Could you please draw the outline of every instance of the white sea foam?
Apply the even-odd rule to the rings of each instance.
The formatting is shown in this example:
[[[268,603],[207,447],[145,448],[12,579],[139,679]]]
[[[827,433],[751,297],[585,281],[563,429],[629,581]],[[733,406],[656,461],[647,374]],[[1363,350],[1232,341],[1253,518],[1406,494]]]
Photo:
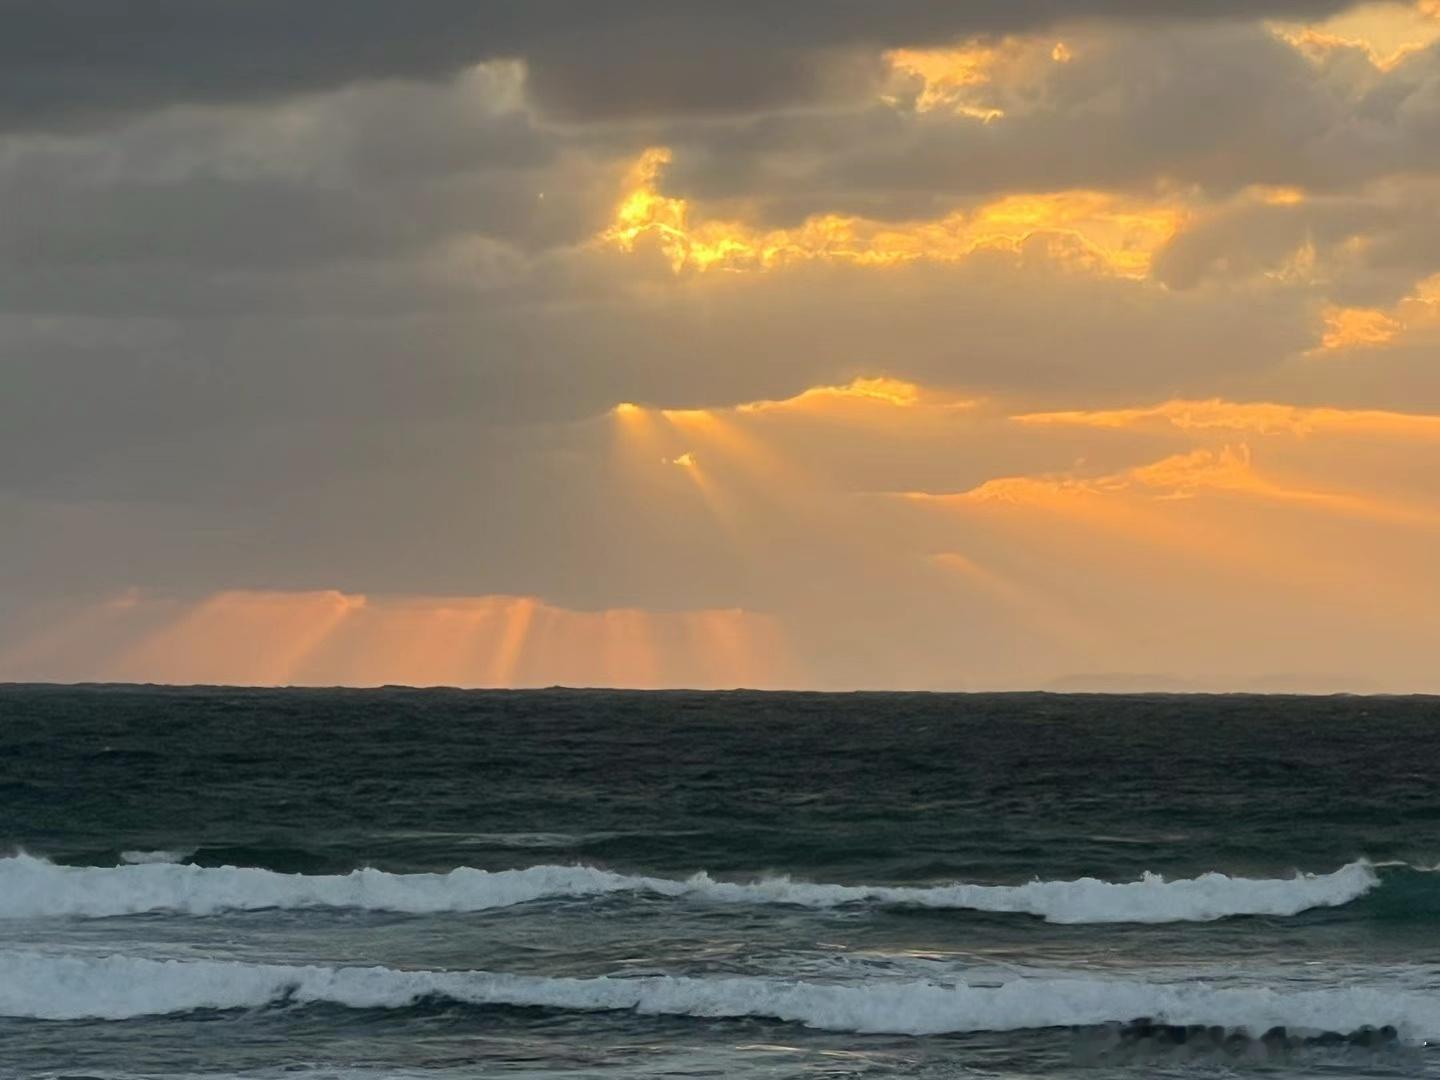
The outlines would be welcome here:
[[[259,868],[210,868],[162,863],[106,867],[68,867],[24,854],[0,860],[0,918],[60,916],[103,917],[152,912],[206,915],[228,910],[346,908],[415,913],[478,911],[534,901],[629,892],[739,904],[782,904],[824,909],[849,904],[879,904],[1026,914],[1057,923],[1153,923],[1212,920],[1237,915],[1289,916],[1310,908],[1345,905],[1373,889],[1380,881],[1370,865],[1358,861],[1329,874],[1303,874],[1277,879],[1234,878],[1218,873],[1171,881],[1150,873],[1138,881],[1115,883],[1088,878],[1071,881],[1034,881],[1020,885],[865,886],[809,883],[778,877],[743,883],[715,881],[703,872],[686,879],[626,875],[590,867],[547,865],[494,872],[464,867],[442,874],[394,874],[368,868],[341,875],[285,874]]]
[[[120,858],[123,863],[137,865],[161,863],[180,863],[193,856],[193,850],[128,850],[120,852]]]
[[[1279,1024],[1300,1032],[1351,1031],[1366,1025],[1394,1025],[1403,1039],[1415,1041],[1440,1037],[1440,998],[1420,992],[1353,987],[1286,992],[1267,987],[1217,988],[1200,983],[1154,983],[1136,979],[1018,978],[996,985],[907,982],[832,984],[764,978],[562,978],[452,971],[399,970],[383,968],[260,965],[229,961],[174,961],[115,956],[100,958],[0,953],[0,1016],[56,1020],[91,1018],[122,1019],[206,1009],[254,1008],[279,1003],[304,1004],[326,1003],[355,1008],[403,1008],[431,996],[463,1003],[701,1017],[767,1017],[832,1031],[907,1034],[1011,1030],[1130,1021],[1143,1016],[1160,1023],[1218,1025],[1256,1035]]]

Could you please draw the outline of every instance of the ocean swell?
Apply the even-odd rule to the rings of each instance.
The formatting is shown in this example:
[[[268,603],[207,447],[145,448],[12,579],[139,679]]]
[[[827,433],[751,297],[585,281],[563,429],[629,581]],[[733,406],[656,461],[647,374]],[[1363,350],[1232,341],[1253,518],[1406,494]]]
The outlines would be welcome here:
[[[1433,995],[1359,987],[1285,992],[1267,988],[1215,988],[1199,983],[1170,984],[1131,979],[1021,978],[989,986],[927,982],[832,984],[762,978],[559,978],[464,971],[413,971],[382,968],[265,965],[228,961],[176,961],[122,957],[89,958],[0,953],[0,1016],[51,1020],[124,1019],[208,1009],[222,1010],[322,1003],[354,1008],[398,1010],[435,997],[475,1006],[537,1007],[590,1011],[627,1010],[642,1014],[712,1018],[766,1017],[836,1032],[918,1034],[1100,1025],[1147,1017],[1161,1024],[1218,1026],[1254,1035],[1280,1025],[1297,1031],[1351,1031],[1364,1026],[1394,1025],[1402,1039],[1415,1041],[1440,1037],[1440,1002]]]
[[[1292,878],[1249,879],[1211,872],[1191,879],[1168,880],[1151,873],[1134,882],[1107,882],[1091,878],[1006,885],[869,886],[809,883],[778,877],[743,883],[717,881],[702,872],[685,880],[621,874],[591,867],[546,865],[497,872],[464,867],[442,874],[394,874],[366,867],[344,875],[301,875],[244,867],[213,868],[157,862],[110,867],[69,867],[24,854],[0,859],[0,918],[107,917],[159,911],[201,916],[231,910],[341,908],[414,913],[482,911],[546,899],[579,898],[626,892],[739,904],[782,904],[822,909],[855,904],[894,905],[1032,915],[1054,923],[1156,923],[1211,920],[1240,915],[1290,916],[1311,908],[1344,906],[1377,887],[1380,878],[1367,862],[1351,863],[1330,874],[1298,873]]]

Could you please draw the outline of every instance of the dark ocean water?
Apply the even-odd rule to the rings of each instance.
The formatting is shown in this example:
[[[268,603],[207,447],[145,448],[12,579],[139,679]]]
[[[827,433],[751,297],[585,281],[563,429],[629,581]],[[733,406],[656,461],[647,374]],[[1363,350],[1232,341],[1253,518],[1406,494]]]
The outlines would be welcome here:
[[[0,687],[0,850],[0,1003],[0,1075],[93,1077],[850,1076],[1440,1076],[1440,921],[1440,700],[1423,698],[378,691]]]

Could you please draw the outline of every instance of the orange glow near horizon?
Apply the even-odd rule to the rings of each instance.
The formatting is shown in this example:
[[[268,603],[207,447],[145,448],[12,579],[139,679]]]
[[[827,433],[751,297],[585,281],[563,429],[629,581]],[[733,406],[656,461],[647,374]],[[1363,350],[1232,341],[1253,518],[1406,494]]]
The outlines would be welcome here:
[[[89,659],[88,678],[107,681],[240,685],[441,685],[488,687],[556,685],[636,687],[757,687],[790,685],[795,677],[779,624],[771,615],[738,609],[667,612],[625,608],[585,611],[562,608],[531,597],[367,597],[333,591],[299,592],[229,590],[186,604],[142,595],[124,612],[134,619],[133,629],[121,625],[117,645]],[[27,670],[43,668],[45,650],[64,651],[73,619],[57,624],[59,632],[36,635],[31,648],[6,654],[0,678],[25,679]],[[79,613],[80,621],[114,608],[108,601]]]
[[[114,658],[102,672],[107,680],[137,682],[154,681],[148,673],[163,669],[185,673],[184,682],[216,682],[234,663],[251,671],[250,681],[270,685],[288,684],[307,660],[344,621],[366,606],[366,598],[330,590],[298,593],[230,590],[214,594]]]
[[[865,604],[901,603],[906,589],[928,589],[919,608],[985,618],[1042,642],[1073,665],[1108,669],[1124,663],[1132,644],[1101,585],[1055,573],[1073,561],[1117,584],[1148,575],[1191,597],[1198,581],[1241,590],[1260,582],[1292,601],[1332,595],[1374,611],[1418,612],[1429,599],[1382,559],[1358,566],[1348,538],[1364,534],[1401,553],[1426,550],[1440,530],[1440,508],[1398,476],[1387,486],[1368,486],[1342,464],[1356,447],[1342,439],[1387,440],[1417,459],[1440,444],[1440,416],[1255,402],[1177,399],[1139,407],[1014,414],[956,392],[885,374],[815,385],[788,396],[709,408],[663,408],[620,402],[587,429],[602,449],[612,439],[616,477],[639,485],[633,494],[668,513],[691,513],[701,534],[719,539],[699,557],[735,559],[723,572],[750,594],[779,567],[807,591],[808,555],[796,545],[825,543],[826,573],[844,575],[832,601],[863,623]],[[596,610],[572,609],[529,595],[421,596],[231,589],[186,602],[130,590],[51,622],[0,654],[0,679],[71,670],[99,680],[232,684],[706,687],[805,685],[804,670],[789,646],[818,636],[803,610],[781,606],[781,616],[736,607],[664,612],[620,604]],[[1199,444],[1119,466],[1005,473],[975,483],[976,454],[1063,427],[1144,434]],[[953,492],[900,491],[885,500],[863,495],[851,472],[872,452],[896,473],[942,481],[953,462],[972,485]],[[826,608],[845,636],[859,631]],[[1120,451],[1146,445],[1132,439],[1113,444]],[[818,670],[823,647],[805,662]],[[924,624],[942,640],[944,625]]]
[[[1204,606],[1207,588],[1240,604],[1256,594],[1284,604],[1339,603],[1373,617],[1428,618],[1437,593],[1414,585],[1440,532],[1440,502],[1423,478],[1440,450],[1440,415],[1253,402],[1176,399],[1138,407],[1007,414],[1000,405],[891,375],[875,374],[725,407],[674,409],[625,402],[577,427],[613,469],[617,492],[683,527],[644,551],[668,574],[691,574],[717,606],[676,612],[635,607],[626,581],[609,607],[579,611],[530,595],[426,596],[231,589],[184,602],[132,589],[43,623],[0,653],[0,679],[77,678],[219,684],[710,687],[784,687],[843,684],[827,634],[842,642],[865,639],[874,611],[924,635],[904,647],[954,648],[970,619],[993,619],[1006,633],[1041,642],[1055,664],[1119,671],[1135,653],[1133,620],[1159,592]],[[761,597],[777,614],[723,605],[739,597]],[[1073,454],[1088,439],[1106,454],[1093,465]],[[944,670],[933,654],[913,670]],[[1038,665],[1017,677],[1051,677]]]
[[[642,243],[655,245],[677,273],[688,270],[765,270],[791,263],[820,260],[880,267],[920,261],[955,262],[985,250],[1038,255],[1080,271],[1141,278],[1148,274],[1152,254],[1175,235],[1188,217],[1182,206],[1164,201],[1141,203],[1103,192],[1081,190],[1005,195],[968,212],[958,211],[937,219],[894,224],[835,214],[816,214],[795,228],[762,230],[738,221],[698,220],[688,200],[659,193],[660,176],[672,157],[670,149],[657,147],[645,151],[631,169],[612,223],[596,240],[624,252],[634,252]]]
[[[127,588],[102,601],[56,619],[0,653],[0,680],[6,672],[24,672],[79,644],[83,646],[91,638],[102,634],[118,622],[123,622],[142,602],[143,597],[139,589]]]

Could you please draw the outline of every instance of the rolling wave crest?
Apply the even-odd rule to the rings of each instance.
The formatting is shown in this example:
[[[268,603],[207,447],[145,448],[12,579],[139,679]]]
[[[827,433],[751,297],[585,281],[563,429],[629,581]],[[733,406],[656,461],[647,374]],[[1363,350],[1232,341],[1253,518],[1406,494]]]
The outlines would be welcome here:
[[[1341,906],[1362,897],[1380,883],[1370,864],[1356,861],[1328,874],[1298,873],[1292,878],[1252,879],[1214,873],[1172,881],[1151,873],[1134,882],[1107,882],[1091,878],[1006,885],[871,886],[809,883],[778,877],[743,883],[717,881],[702,873],[683,879],[628,875],[586,866],[543,865],[498,872],[462,867],[446,873],[396,874],[368,868],[341,875],[301,875],[247,867],[210,868],[162,862],[106,867],[71,867],[23,854],[0,859],[0,918],[105,917],[162,911],[201,916],[230,910],[341,908],[414,913],[483,911],[545,899],[577,898],[627,892],[740,904],[784,904],[822,909],[853,904],[895,905],[1033,915],[1054,923],[1154,923],[1213,920],[1238,915],[1290,916],[1311,908]]]
[[[717,1018],[766,1017],[826,1030],[866,1033],[921,1034],[1098,1025],[1149,1017],[1163,1024],[1214,1025],[1254,1035],[1279,1025],[1301,1031],[1350,1031],[1365,1025],[1393,1025],[1403,1039],[1414,1041],[1440,1037],[1440,1001],[1422,993],[1359,987],[1283,992],[1268,988],[1214,988],[1199,983],[1163,984],[1136,980],[1079,978],[1022,978],[987,986],[917,982],[834,984],[752,978],[560,978],[463,971],[417,971],[383,968],[264,965],[227,961],[174,961],[122,957],[86,958],[17,953],[0,956],[0,1016],[54,1020],[121,1019],[195,1011],[320,1004],[369,1009],[400,1009],[434,997],[476,1006],[508,1006]]]

